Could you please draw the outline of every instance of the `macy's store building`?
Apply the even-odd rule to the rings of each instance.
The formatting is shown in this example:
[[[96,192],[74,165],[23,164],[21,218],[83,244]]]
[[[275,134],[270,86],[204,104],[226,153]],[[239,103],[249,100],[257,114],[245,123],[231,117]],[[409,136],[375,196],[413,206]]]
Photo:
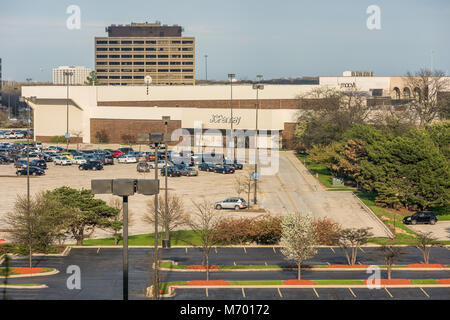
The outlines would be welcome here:
[[[22,97],[37,97],[30,104],[34,111],[34,129],[36,141],[50,142],[52,136],[64,136],[67,131],[67,119],[71,142],[95,143],[99,142],[122,143],[129,141],[138,141],[152,132],[165,132],[165,127],[162,117],[170,117],[168,124],[168,134],[174,133],[178,128],[191,137],[191,145],[225,145],[224,135],[227,130],[233,129],[248,135],[254,134],[256,126],[256,90],[250,85],[223,85],[199,85],[195,86],[150,86],[148,92],[146,86],[69,86],[67,100],[67,86],[31,86],[22,88]],[[318,85],[265,85],[264,90],[259,90],[258,119],[259,147],[271,148],[275,136],[280,137],[279,147],[289,147],[289,142],[293,136],[297,115],[298,95],[308,92]],[[202,132],[201,139],[194,142],[195,133]],[[67,118],[67,104],[69,105]]]

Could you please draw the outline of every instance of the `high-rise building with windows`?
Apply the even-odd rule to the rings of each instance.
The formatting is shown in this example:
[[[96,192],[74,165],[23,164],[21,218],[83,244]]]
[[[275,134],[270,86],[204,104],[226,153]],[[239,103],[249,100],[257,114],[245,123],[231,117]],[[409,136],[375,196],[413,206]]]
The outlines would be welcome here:
[[[87,68],[83,66],[62,66],[53,69],[53,84],[62,85],[70,84],[71,85],[84,85],[87,81],[87,77],[91,74],[91,69]],[[71,74],[69,77],[66,72],[70,72]]]
[[[112,25],[106,28],[109,37],[95,37],[95,68],[99,81],[106,85],[143,85],[146,75],[152,76],[152,84],[181,85],[195,85],[195,37],[182,37],[183,27],[175,25],[171,26],[145,22],[147,23],[131,23],[131,25]]]

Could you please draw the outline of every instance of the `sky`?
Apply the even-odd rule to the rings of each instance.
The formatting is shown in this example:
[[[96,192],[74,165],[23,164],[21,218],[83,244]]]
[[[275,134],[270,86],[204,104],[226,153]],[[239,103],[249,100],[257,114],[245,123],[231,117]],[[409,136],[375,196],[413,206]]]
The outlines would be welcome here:
[[[105,27],[114,24],[128,24],[132,22],[153,22],[157,20],[169,25],[177,24],[184,27],[184,35],[196,37],[196,79],[205,79],[205,55],[208,54],[208,79],[225,80],[228,73],[235,73],[237,78],[254,80],[257,74],[262,74],[264,79],[309,76],[336,76],[347,70],[370,70],[379,76],[401,76],[410,71],[433,67],[449,73],[450,69],[450,0],[308,0],[221,0],[129,0],[125,1],[101,0],[33,0],[2,1],[0,5],[0,57],[2,61],[3,80],[23,81],[28,78],[38,81],[52,81],[52,68],[62,65],[79,65],[94,68],[94,36],[106,36]],[[71,14],[67,14],[67,8],[72,5],[80,7],[81,29],[68,30],[66,23]],[[375,4],[380,10],[380,28],[370,30],[367,26],[367,20],[373,24],[373,12],[367,13],[367,8]]]

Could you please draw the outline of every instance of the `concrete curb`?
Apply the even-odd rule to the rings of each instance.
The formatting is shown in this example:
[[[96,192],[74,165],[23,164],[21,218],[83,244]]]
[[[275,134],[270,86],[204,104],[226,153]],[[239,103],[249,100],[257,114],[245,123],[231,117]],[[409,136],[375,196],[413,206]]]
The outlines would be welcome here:
[[[0,288],[15,289],[20,289],[24,290],[31,289],[41,289],[48,288],[48,286],[46,285],[41,285],[29,286],[11,285],[4,285],[0,284]]]
[[[297,289],[304,288],[317,289],[321,288],[334,289],[345,288],[349,289],[360,288],[365,289],[369,288],[368,285],[225,285],[227,286],[221,285],[200,285],[196,286],[188,285],[170,285],[167,294],[160,294],[160,298],[170,298],[176,296],[176,289],[180,288],[185,289],[293,289],[291,288]],[[379,285],[374,289],[395,288],[449,288],[450,285],[442,284],[421,284],[419,285]],[[152,285],[146,289],[146,296],[151,298],[152,289]]]
[[[23,274],[13,275],[6,277],[9,279],[19,278],[36,277],[49,276],[54,275],[59,273],[59,270],[55,269],[54,270],[47,272],[39,273],[27,274]],[[1,279],[7,278],[4,276],[0,276],[0,280]]]

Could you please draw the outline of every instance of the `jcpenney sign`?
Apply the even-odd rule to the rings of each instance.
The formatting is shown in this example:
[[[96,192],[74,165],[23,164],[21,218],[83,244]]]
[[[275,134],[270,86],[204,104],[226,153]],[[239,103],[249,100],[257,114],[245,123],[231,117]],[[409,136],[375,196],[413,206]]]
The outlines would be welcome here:
[[[209,122],[212,123],[232,123],[238,125],[239,125],[241,121],[241,117],[233,117],[233,118],[218,114],[213,114],[210,119]]]

